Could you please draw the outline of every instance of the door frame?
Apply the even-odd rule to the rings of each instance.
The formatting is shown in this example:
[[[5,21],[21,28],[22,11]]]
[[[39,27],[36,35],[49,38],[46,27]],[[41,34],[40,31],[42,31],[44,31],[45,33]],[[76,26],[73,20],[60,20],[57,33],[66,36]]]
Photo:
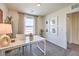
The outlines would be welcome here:
[[[73,29],[72,28],[72,24],[69,25],[68,22],[68,20],[70,24],[71,22],[72,21],[68,19],[69,16],[74,13],[79,13],[79,11],[74,11],[76,12],[68,13],[66,15],[66,31],[67,43],[71,44],[72,44],[72,39],[71,41],[72,37],[72,30],[71,31],[70,29]],[[69,32],[68,31],[68,26],[71,27],[71,28],[70,27]],[[70,32],[71,32],[69,35],[68,34]],[[68,40],[69,40],[69,41],[68,42]],[[69,44],[67,44],[67,45],[68,45]]]

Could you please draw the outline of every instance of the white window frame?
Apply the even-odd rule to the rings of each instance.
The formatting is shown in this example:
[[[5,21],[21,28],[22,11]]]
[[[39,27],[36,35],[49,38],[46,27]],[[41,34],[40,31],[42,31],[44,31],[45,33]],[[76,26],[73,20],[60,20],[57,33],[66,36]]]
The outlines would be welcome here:
[[[33,21],[34,25],[33,26],[33,36],[35,33],[35,21],[34,16],[25,15],[24,18],[24,33],[25,35],[29,35],[30,34],[26,34],[25,31],[25,19],[28,18],[33,18],[34,23]]]

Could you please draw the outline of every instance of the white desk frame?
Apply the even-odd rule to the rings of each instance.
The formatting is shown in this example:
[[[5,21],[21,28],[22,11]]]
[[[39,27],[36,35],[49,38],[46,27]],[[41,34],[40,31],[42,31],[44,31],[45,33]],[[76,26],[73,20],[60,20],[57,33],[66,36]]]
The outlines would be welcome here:
[[[21,52],[18,54],[23,55],[21,54],[20,53],[24,53],[24,46],[28,46],[26,45],[30,43],[29,39],[28,41],[28,36],[27,38],[23,40],[23,36],[21,35],[16,35],[18,36],[14,39],[17,40],[15,42],[10,44],[9,46],[5,47],[0,47],[0,54],[1,56],[5,56],[5,51],[10,50],[15,48],[19,48],[19,50]],[[37,46],[40,50],[41,51],[45,54],[43,55],[46,55],[46,39],[36,35],[35,34],[34,39],[32,42],[33,43],[37,42]],[[42,41],[44,42],[44,49],[41,49],[38,44],[38,42],[39,42]]]

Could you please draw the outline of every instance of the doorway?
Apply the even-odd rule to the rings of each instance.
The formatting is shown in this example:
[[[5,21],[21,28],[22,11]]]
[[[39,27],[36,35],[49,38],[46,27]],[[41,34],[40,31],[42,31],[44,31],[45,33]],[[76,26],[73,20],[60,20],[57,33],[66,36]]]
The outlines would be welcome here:
[[[71,47],[72,45],[73,48],[77,46],[78,48],[79,46],[79,12],[75,12],[73,13],[67,14],[67,37],[68,47]]]

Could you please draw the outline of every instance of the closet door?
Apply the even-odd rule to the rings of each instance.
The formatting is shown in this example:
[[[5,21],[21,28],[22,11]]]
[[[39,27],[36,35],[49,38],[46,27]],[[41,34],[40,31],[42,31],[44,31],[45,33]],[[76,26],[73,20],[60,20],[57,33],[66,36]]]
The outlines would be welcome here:
[[[79,13],[77,12],[78,13],[73,13],[72,16],[72,35],[73,33],[72,38],[72,43],[77,44],[79,44],[78,34],[79,30],[78,28],[79,24],[78,26],[79,17]]]
[[[0,23],[3,23],[3,12],[0,8]]]
[[[78,45],[79,43],[79,17],[78,18]],[[78,15],[79,16],[79,12]]]

